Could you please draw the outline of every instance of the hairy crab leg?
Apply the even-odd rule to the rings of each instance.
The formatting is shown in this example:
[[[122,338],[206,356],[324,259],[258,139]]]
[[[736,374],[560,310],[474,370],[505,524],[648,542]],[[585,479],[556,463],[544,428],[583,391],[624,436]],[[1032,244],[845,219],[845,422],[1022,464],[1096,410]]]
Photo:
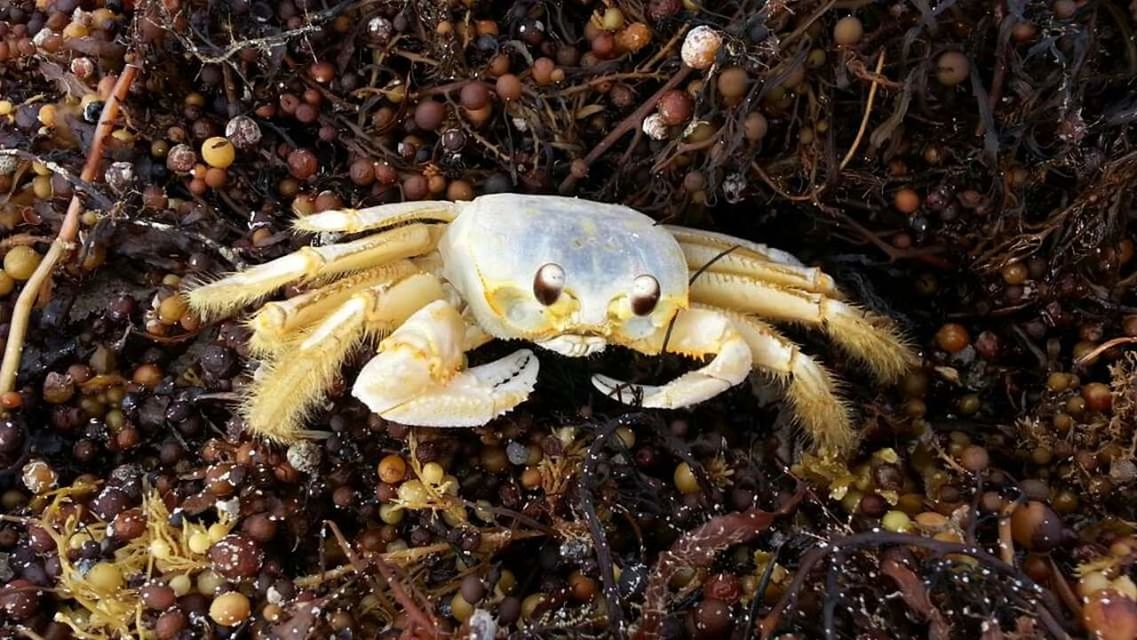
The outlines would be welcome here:
[[[461,208],[461,203],[446,201],[418,201],[381,205],[360,210],[352,209],[332,210],[297,218],[292,226],[297,230],[311,232],[330,232],[353,233],[392,226],[411,221],[433,221],[450,222],[458,216]]]
[[[596,388],[612,398],[622,402],[652,408],[678,408],[698,403],[713,397],[745,380],[753,367],[751,349],[733,322],[725,315],[709,309],[690,309],[680,311],[669,333],[665,328],[649,339],[626,345],[643,353],[654,355],[664,351],[699,358],[714,355],[713,359],[700,369],[685,374],[662,386],[651,386],[626,383],[604,375],[593,375],[593,383]]]
[[[690,296],[692,302],[706,304],[773,320],[801,323],[822,328],[830,338],[852,356],[867,365],[880,380],[892,382],[898,379],[916,363],[915,357],[893,323],[887,318],[821,294],[802,291],[746,276],[718,273],[705,273],[691,283]]]
[[[353,274],[285,300],[269,302],[261,306],[249,321],[252,332],[249,344],[253,353],[260,356],[271,356],[286,348],[299,331],[321,320],[360,290],[389,285],[421,271],[414,263],[408,260],[399,260],[394,262]]]
[[[755,368],[766,372],[785,385],[787,394],[799,422],[815,443],[822,448],[841,453],[847,452],[854,444],[855,434],[848,408],[838,392],[836,383],[830,372],[812,357],[801,351],[800,347],[767,323],[723,309],[715,309],[733,322],[750,348]]]
[[[427,252],[432,248],[437,236],[427,225],[417,223],[362,238],[351,242],[314,247],[304,247],[292,253],[246,270],[228,275],[219,280],[196,286],[188,292],[189,308],[206,320],[228,315],[290,283],[357,271]]]
[[[733,251],[729,248],[721,249],[716,246],[679,242],[693,276],[697,278],[702,277],[704,273],[722,273],[755,277],[760,280],[823,294],[833,298],[843,298],[832,277],[815,267],[807,267],[764,259],[742,248]]]
[[[387,334],[420,309],[444,297],[440,281],[432,274],[418,273],[392,284],[383,284],[366,288],[354,293],[321,321],[304,332],[274,359],[262,365],[249,388],[241,412],[252,432],[274,441],[291,442],[304,435],[302,428],[304,420],[320,401],[339,373],[343,363],[352,350],[367,338]]]
[[[539,366],[533,351],[523,349],[496,361],[464,370],[467,341],[467,327],[459,311],[447,301],[439,300],[419,310],[380,344],[378,354],[364,366],[353,387],[352,394],[380,416],[402,424],[437,427],[481,426],[512,409],[527,398],[535,385]]]

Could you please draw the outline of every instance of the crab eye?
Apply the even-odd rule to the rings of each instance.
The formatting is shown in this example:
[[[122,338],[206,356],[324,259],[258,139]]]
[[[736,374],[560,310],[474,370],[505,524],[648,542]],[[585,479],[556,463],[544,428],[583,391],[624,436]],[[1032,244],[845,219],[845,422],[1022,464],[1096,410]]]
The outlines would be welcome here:
[[[634,280],[632,289],[631,302],[631,306],[634,313],[641,316],[646,315],[652,312],[659,300],[661,294],[660,285],[656,278],[650,275],[640,275]]]
[[[548,306],[556,302],[560,296],[565,284],[565,271],[561,266],[555,263],[546,263],[538,269],[534,278],[533,289],[534,295],[541,304]]]

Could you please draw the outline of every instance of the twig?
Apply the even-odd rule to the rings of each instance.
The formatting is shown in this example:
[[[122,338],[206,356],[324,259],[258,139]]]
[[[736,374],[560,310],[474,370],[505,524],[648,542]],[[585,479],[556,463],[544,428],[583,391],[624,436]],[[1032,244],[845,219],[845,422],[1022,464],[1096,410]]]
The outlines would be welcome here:
[[[764,603],[766,594],[773,577],[774,570],[778,563],[784,542],[774,548],[770,553],[764,570],[761,576],[746,615],[745,624],[741,638],[753,638],[752,630],[760,604]]]
[[[1053,557],[1047,558],[1051,571],[1051,581],[1061,600],[1066,606],[1077,618],[1081,618],[1082,614],[1082,608],[1081,601],[1068,582]]]
[[[1016,323],[1011,325],[1012,330],[1019,339],[1022,344],[1033,354],[1041,367],[1045,368],[1047,364],[1047,357],[1039,347],[1029,337],[1019,324]]]
[[[824,186],[818,186],[813,188],[810,193],[806,194],[796,195],[791,194],[776,184],[766,171],[755,161],[751,161],[751,169],[778,195],[787,200],[793,202],[813,201],[819,193],[824,189]]]
[[[858,149],[866,130],[871,115],[876,94],[880,84],[878,79],[874,76],[869,92],[865,109],[864,114],[854,141],[839,165],[839,170],[843,170],[852,159]],[[885,57],[885,51],[882,49],[879,55],[875,70],[876,77],[880,75],[883,68]]]
[[[830,0],[826,4],[822,6],[808,18],[801,22],[799,26],[788,36],[780,42],[780,50],[785,51],[790,43],[807,31],[811,25],[819,19],[836,4],[837,0]]]
[[[791,513],[805,496],[805,490],[800,490],[775,511],[766,512],[755,508],[714,517],[703,525],[683,535],[668,550],[661,554],[652,573],[649,577],[646,589],[641,622],[633,637],[637,640],[653,640],[659,637],[669,593],[669,582],[681,567],[708,567],[719,552],[733,545],[743,543],[755,537],[767,529],[777,517]]]
[[[687,24],[677,30],[667,43],[662,46],[659,51],[646,62],[636,67],[635,71],[640,72],[644,70],[653,68],[662,60],[669,55],[672,50],[685,36],[691,25]]]
[[[681,70],[677,73],[654,94],[616,126],[583,160],[586,167],[590,165],[607,151],[617,141],[631,130],[639,126],[643,120],[656,105],[663,94],[677,86],[686,79],[693,69],[683,64]],[[563,194],[569,192],[575,186],[577,178],[570,173],[561,183],[558,191]]]
[[[57,163],[20,149],[0,149],[0,156],[11,156],[40,163],[51,171],[53,175],[57,175],[65,180],[75,191],[84,193],[89,195],[97,206],[103,209],[113,208],[114,202],[100,191],[84,180],[73,175],[68,170]]]
[[[56,238],[35,271],[25,284],[13,309],[10,328],[0,371],[0,393],[12,391],[15,385],[31,311],[43,285],[64,253],[72,247],[77,237],[83,205],[77,191],[73,196]],[[128,63],[124,68],[102,110],[80,178],[85,182],[94,182],[101,162],[104,143],[118,113],[120,104],[126,97],[130,86],[141,68]]]
[[[407,50],[392,48],[390,53],[406,59],[410,61],[425,64],[436,67],[441,65],[441,63],[433,59]]]
[[[1008,37],[1016,17],[1013,13],[1007,12],[1000,22],[996,44],[997,50],[995,68],[991,89],[988,99],[989,108],[993,111],[998,107],[1002,94],[1008,71],[1007,56],[1010,47]],[[976,127],[975,136],[982,136],[985,132],[985,123],[981,118]],[[1003,11],[1001,7],[995,11]]]
[[[203,53],[200,47],[189,38],[171,29],[166,29],[177,37],[190,53],[194,55],[203,65],[212,64],[227,63],[231,57],[248,48],[256,48],[263,51],[267,51],[274,47],[286,44],[294,37],[319,31],[324,27],[315,21],[313,23],[294,29],[268,36],[253,38],[234,42],[212,55]]]
[[[1054,596],[1014,566],[978,547],[968,544],[942,541],[911,534],[886,532],[877,530],[831,539],[822,546],[816,547],[805,553],[790,584],[779,601],[760,623],[761,638],[770,638],[778,627],[786,610],[794,601],[815,567],[830,554],[848,550],[892,546],[913,546],[923,548],[942,556],[952,554],[967,555],[977,560],[996,573],[1013,579],[1023,586],[1025,591],[1037,595],[1036,612],[1054,637],[1065,639],[1070,637],[1058,624],[1053,613],[1060,610]]]
[[[430,634],[430,637],[440,637],[439,627],[437,623],[429,612],[424,612],[402,586],[395,573],[395,569],[379,557],[374,557],[373,562],[391,588],[395,599],[401,606],[414,623]]]
[[[52,240],[50,237],[41,236],[30,234],[26,234],[20,233],[0,240],[0,251],[5,251],[16,246],[29,246],[43,242],[48,242]]]
[[[603,84],[607,82],[615,82],[624,80],[647,79],[661,79],[663,76],[659,73],[635,72],[629,72],[627,73],[614,73],[597,77],[586,81],[584,83],[571,86],[559,91],[547,95],[546,97],[564,97],[593,90],[595,86]]]
[[[500,149],[491,141],[483,136],[467,123],[464,118],[459,118],[458,122],[466,133],[495,157],[500,162],[506,165],[511,164],[511,157]],[[448,98],[448,103],[455,107],[457,105],[453,100]]]
[[[950,628],[942,613],[933,604],[926,586],[921,578],[913,571],[894,559],[886,559],[881,562],[881,572],[895,581],[900,588],[901,597],[910,608],[920,613],[929,623],[929,640],[946,640],[950,637]]]
[[[1014,564],[1014,538],[1011,532],[1011,516],[1014,515],[1014,510],[1019,507],[1019,501],[1015,500],[1005,506],[998,515],[998,556],[1007,564]]]
[[[476,79],[465,79],[418,90],[411,94],[412,99],[419,99],[435,95],[446,94],[463,89],[466,85],[479,84],[491,91],[495,89],[494,84]],[[366,88],[372,92],[382,92],[378,89]],[[356,93],[361,93],[364,89],[359,89]]]
[[[838,567],[844,564],[844,558],[839,554],[830,559],[829,565],[826,575],[826,592],[828,596],[825,600],[822,613],[823,617],[823,623],[822,628],[825,635],[825,640],[836,640],[837,633],[835,619],[839,595],[837,581]]]
[[[900,249],[893,246],[862,225],[850,216],[836,207],[825,205],[815,199],[814,204],[825,212],[833,216],[846,225],[853,229],[866,240],[881,249],[888,257],[890,262],[895,262],[902,259],[919,259],[931,265],[941,268],[948,268],[950,265],[947,260],[935,254],[943,252],[945,247],[939,246],[920,247],[908,249]]]
[[[1083,367],[1090,363],[1104,352],[1112,348],[1125,344],[1130,344],[1137,343],[1137,337],[1124,336],[1111,339],[1099,345],[1095,348],[1079,357],[1073,364],[1077,367]]]
[[[236,83],[234,82],[233,75],[234,70],[232,66],[228,65],[222,65],[223,78],[223,82],[227,103],[227,112],[230,118],[239,114],[240,102],[237,92]]]
[[[437,623],[429,613],[423,611],[401,585],[392,566],[376,555],[368,559],[380,572],[391,588],[396,601],[403,607],[404,611],[413,622],[424,630],[430,632],[430,637],[439,637],[439,629]],[[366,565],[357,557],[348,541],[334,521],[326,520],[325,524],[333,533],[351,565],[358,574],[365,574]]]
[[[132,219],[127,221],[129,224],[151,228],[156,230],[180,233],[212,249],[231,264],[238,270],[244,269],[246,265],[236,252],[229,248],[206,236],[189,230],[181,229],[169,224],[150,220],[136,220]]]
[[[45,638],[31,629],[22,625],[18,625],[17,629],[22,635],[30,640],[45,640]]]
[[[579,503],[584,519],[588,526],[595,550],[608,612],[610,627],[624,633],[623,612],[614,578],[610,549],[595,507],[590,482],[600,461],[603,448],[610,437],[615,434],[618,428],[628,423],[627,419],[617,419],[610,422],[597,433],[585,457],[581,472],[578,476],[579,494]]]

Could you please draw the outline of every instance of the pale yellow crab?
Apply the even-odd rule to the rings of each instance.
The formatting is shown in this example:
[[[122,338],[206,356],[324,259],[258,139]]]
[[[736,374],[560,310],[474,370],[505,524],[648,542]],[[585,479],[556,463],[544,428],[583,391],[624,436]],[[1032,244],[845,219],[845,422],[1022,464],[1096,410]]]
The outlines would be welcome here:
[[[829,276],[782,251],[721,234],[659,224],[631,208],[560,196],[485,195],[470,202],[426,201],[320,213],[297,219],[296,230],[345,234],[383,230],[349,242],[310,247],[188,291],[191,308],[205,319],[231,314],[293,282],[307,284],[306,293],[262,305],[251,319],[251,347],[264,361],[248,389],[242,411],[252,432],[285,443],[301,437],[305,418],[319,404],[351,351],[365,340],[381,338],[377,353],[361,370],[350,392],[378,415],[401,424],[442,427],[481,426],[525,401],[536,383],[538,360],[529,348],[484,365],[466,368],[465,353],[493,339],[523,340],[567,356],[587,356],[613,344],[651,355],[668,352],[711,361],[660,387],[626,384],[600,374],[592,383],[607,396],[648,407],[679,408],[702,402],[746,380],[754,367],[783,379],[801,424],[817,444],[842,451],[854,440],[850,418],[826,369],[766,323],[766,319],[822,327],[835,343],[886,381],[896,380],[915,360],[890,321],[847,304]]]

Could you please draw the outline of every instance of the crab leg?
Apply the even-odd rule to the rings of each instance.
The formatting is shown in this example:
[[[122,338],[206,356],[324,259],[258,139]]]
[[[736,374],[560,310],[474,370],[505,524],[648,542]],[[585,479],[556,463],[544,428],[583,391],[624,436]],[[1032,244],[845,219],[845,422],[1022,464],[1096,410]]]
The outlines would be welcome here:
[[[796,266],[804,266],[797,257],[785,251],[743,239],[720,233],[695,229],[674,225],[665,225],[666,229],[682,244],[691,245],[701,245],[713,248],[720,252],[737,247],[736,251],[741,250],[762,259],[787,265]]]
[[[424,306],[379,345],[379,353],[361,370],[351,393],[381,417],[403,424],[439,427],[481,426],[512,409],[528,397],[535,384],[539,366],[532,351],[523,349],[491,363],[464,370],[467,329],[459,311],[444,299]]]
[[[362,238],[351,242],[315,247],[304,247],[290,254],[192,289],[188,295],[190,308],[206,320],[230,314],[290,283],[357,271],[420,254],[430,250],[437,237],[427,225],[417,223]]]
[[[797,290],[745,276],[719,273],[705,273],[691,283],[690,294],[692,302],[711,305],[775,320],[803,323],[823,328],[831,339],[851,355],[866,364],[880,380],[896,381],[914,365],[913,356],[891,321],[884,317],[821,294]]]
[[[327,285],[315,288],[286,300],[269,302],[262,305],[249,322],[252,332],[249,344],[253,353],[264,356],[276,354],[287,347],[290,339],[303,329],[325,317],[361,290],[390,285],[420,271],[413,263],[407,260],[398,261],[356,273]]]
[[[807,267],[769,260],[743,248],[734,249],[702,244],[693,244],[682,242],[680,244],[693,278],[701,278],[706,273],[723,273],[737,275],[751,276],[763,281],[823,294],[835,298],[843,298],[832,278],[816,267]]]
[[[384,283],[367,287],[352,294],[323,320],[302,333],[299,338],[258,371],[247,393],[242,412],[251,431],[268,439],[284,442],[293,441],[302,435],[301,427],[306,416],[321,400],[339,374],[342,364],[352,350],[368,337],[382,335],[392,331],[419,309],[443,297],[442,285],[434,275],[420,273],[409,276],[393,284]]]
[[[770,325],[757,319],[721,309],[715,309],[733,322],[750,348],[755,368],[765,371],[786,385],[787,396],[793,406],[796,417],[815,443],[830,450],[844,452],[852,446],[855,434],[847,407],[836,391],[837,386],[829,371]]]
[[[648,408],[678,408],[702,402],[742,382],[751,371],[753,353],[733,322],[725,315],[709,309],[691,309],[680,312],[669,332],[665,327],[648,339],[627,345],[641,352],[654,355],[664,351],[699,358],[714,354],[714,358],[702,368],[683,375],[662,386],[650,386],[627,383],[602,375],[593,376],[593,385],[608,396],[625,403],[637,403]]]
[[[448,201],[418,201],[381,205],[360,210],[348,209],[328,211],[297,218],[293,226],[298,230],[313,232],[330,232],[353,233],[392,226],[409,221],[435,221],[450,222],[457,217],[461,204]]]
[[[466,342],[465,351],[471,351],[495,339],[481,327],[474,316],[471,308],[465,303],[460,294],[450,283],[444,282],[443,287],[445,294],[445,298],[453,306],[461,311],[462,317],[466,325]],[[415,258],[411,261],[421,270],[441,276],[444,267],[441,255],[436,250]]]

